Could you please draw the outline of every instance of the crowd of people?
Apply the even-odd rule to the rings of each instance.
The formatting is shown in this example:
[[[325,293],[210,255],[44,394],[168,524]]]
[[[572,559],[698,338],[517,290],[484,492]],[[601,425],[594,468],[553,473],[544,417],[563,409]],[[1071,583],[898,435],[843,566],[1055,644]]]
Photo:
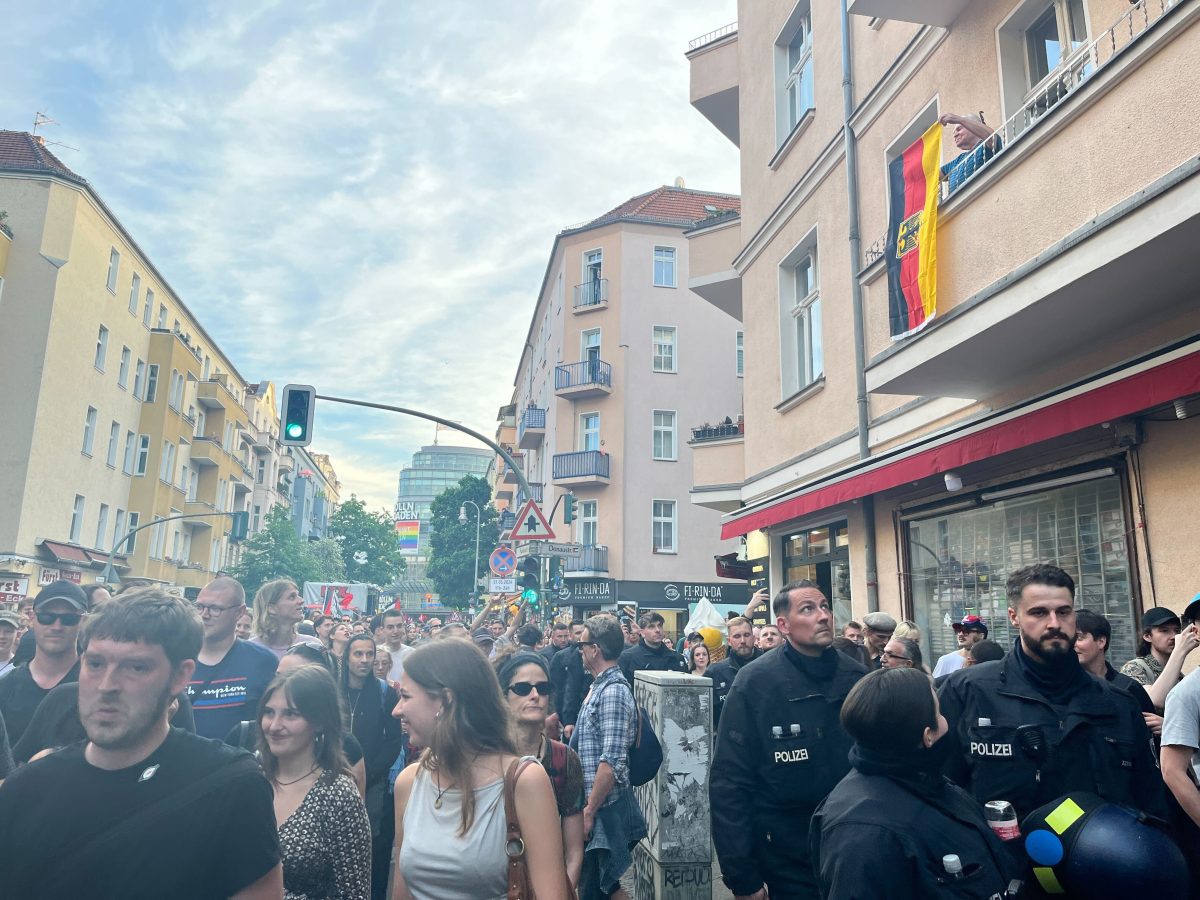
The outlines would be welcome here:
[[[1076,608],[1073,579],[1045,563],[1014,572],[1007,581],[1012,647],[988,639],[988,622],[970,612],[952,626],[959,647],[926,666],[919,627],[876,610],[836,628],[829,599],[810,581],[756,593],[742,615],[668,639],[661,614],[601,613],[580,621],[531,624],[525,607],[496,597],[471,621],[414,621],[396,608],[369,618],[306,610],[297,585],[285,578],[262,585],[250,602],[236,579],[217,577],[191,602],[152,587],[111,592],[57,581],[16,610],[0,610],[0,897],[392,898],[399,900],[626,898],[621,882],[648,827],[632,791],[631,762],[638,717],[631,684],[644,669],[705,677],[713,692],[714,752],[708,781],[712,834],[722,876],[736,898],[1125,897],[1148,891],[1155,898],[1196,897],[1200,830],[1200,675],[1184,675],[1186,658],[1199,644],[1200,595],[1180,614],[1155,606],[1141,617],[1139,654],[1117,668],[1107,659],[1113,626],[1100,612]]]

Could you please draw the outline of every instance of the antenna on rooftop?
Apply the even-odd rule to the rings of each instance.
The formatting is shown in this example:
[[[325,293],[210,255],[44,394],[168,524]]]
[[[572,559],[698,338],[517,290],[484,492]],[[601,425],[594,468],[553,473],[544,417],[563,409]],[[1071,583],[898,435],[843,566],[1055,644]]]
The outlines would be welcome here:
[[[38,128],[43,125],[58,125],[59,123],[48,115],[38,110],[35,114],[32,133],[35,138],[39,138],[39,142],[45,145],[56,146],[75,151],[79,148],[72,147],[61,142],[52,141],[48,141],[38,135]]]

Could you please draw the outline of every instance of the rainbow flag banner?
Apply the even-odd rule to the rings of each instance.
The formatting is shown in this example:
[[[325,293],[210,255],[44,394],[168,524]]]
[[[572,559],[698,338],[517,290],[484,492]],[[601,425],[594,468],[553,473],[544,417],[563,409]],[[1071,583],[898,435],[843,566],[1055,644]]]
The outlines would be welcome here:
[[[419,530],[420,524],[419,520],[400,520],[395,522],[395,528],[397,536],[399,549],[402,555],[412,556],[417,554],[419,549]]]
[[[904,337],[923,327],[936,314],[936,237],[940,179],[942,125],[936,123],[889,165],[890,208],[889,227],[886,251],[888,278],[890,333],[893,339]]]

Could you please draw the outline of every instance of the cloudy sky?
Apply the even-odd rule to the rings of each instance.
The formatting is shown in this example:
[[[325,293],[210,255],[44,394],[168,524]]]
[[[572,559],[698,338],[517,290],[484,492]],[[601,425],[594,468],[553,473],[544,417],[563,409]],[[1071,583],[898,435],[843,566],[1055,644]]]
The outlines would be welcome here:
[[[603,0],[599,2],[352,0],[112,3],[105,0],[60,0],[8,8],[0,46],[5,63],[0,128],[28,130],[39,109],[60,123],[41,130],[64,161],[92,183],[247,379],[313,383],[321,392],[424,409],[492,434],[497,408],[508,400],[521,346],[555,232],[681,175],[690,187],[738,192],[736,149],[688,105],[687,41],[736,18],[736,0]],[[391,509],[399,470],[434,435],[430,422],[319,405],[313,449],[331,453],[345,490]]]

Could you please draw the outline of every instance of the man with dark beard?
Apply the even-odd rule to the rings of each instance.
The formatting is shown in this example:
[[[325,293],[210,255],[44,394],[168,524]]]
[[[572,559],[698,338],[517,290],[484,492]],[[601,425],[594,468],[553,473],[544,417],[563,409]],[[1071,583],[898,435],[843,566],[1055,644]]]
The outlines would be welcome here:
[[[940,690],[941,709],[950,725],[947,775],[983,803],[994,800],[1011,801],[1019,819],[1036,808],[1073,791],[1092,792],[1112,802],[1162,816],[1166,811],[1163,784],[1153,756],[1150,734],[1139,710],[1127,695],[1084,671],[1074,648],[1077,632],[1073,578],[1057,566],[1039,563],[1011,573],[1006,585],[1010,624],[1019,634],[1012,651],[1001,660],[972,666],[947,678]]]
[[[0,789],[0,841],[5,859],[0,898],[88,896],[95,898],[281,898],[284,890],[271,788],[250,754],[169,726],[167,709],[192,675],[204,632],[198,617],[187,602],[154,589],[100,607],[84,625],[78,713],[89,738],[30,764],[11,775]]]

